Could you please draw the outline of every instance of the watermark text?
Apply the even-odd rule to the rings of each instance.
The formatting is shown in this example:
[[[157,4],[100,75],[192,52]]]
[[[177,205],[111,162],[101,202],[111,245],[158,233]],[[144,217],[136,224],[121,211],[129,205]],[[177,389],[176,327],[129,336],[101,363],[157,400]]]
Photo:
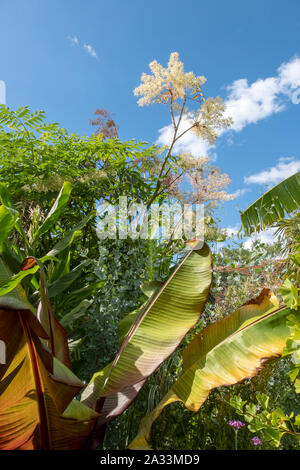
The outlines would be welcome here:
[[[2,80],[0,80],[0,105],[5,105],[6,103],[6,85],[4,81]]]
[[[6,345],[4,341],[0,340],[0,365],[2,364],[6,364]]]
[[[106,203],[100,204],[97,209],[99,220],[97,227],[97,235],[99,239],[124,239],[128,238],[135,239],[172,239],[176,240],[181,239],[204,239],[204,208],[203,204],[181,204],[177,202],[173,204],[153,204],[148,208],[142,203],[128,203],[126,195],[119,198],[119,205],[117,206]]]

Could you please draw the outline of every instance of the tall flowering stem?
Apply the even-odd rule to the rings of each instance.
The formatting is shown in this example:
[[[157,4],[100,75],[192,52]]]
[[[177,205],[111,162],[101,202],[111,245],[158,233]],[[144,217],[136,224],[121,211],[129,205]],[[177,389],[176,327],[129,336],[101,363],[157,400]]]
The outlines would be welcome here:
[[[237,443],[237,438],[239,429],[245,426],[245,424],[240,421],[234,420],[229,420],[228,423],[233,429],[235,433],[235,450],[239,449],[238,448]]]
[[[210,144],[214,143],[222,129],[231,125],[232,119],[224,116],[225,107],[220,97],[204,99],[202,88],[207,79],[203,76],[195,76],[193,72],[184,72],[184,65],[179,59],[178,52],[172,52],[166,69],[156,61],[151,62],[149,66],[152,73],[150,75],[143,73],[141,79],[141,84],[134,90],[134,94],[140,97],[137,103],[141,106],[157,103],[168,104],[170,108],[171,128],[170,142],[163,158],[153,171],[157,173],[157,183],[151,198],[148,203],[148,209],[161,193],[167,192],[181,202],[192,202],[186,200],[187,195],[179,189],[185,175],[190,177],[189,183],[201,189],[189,195],[193,202],[215,201],[233,199],[232,195],[227,194],[224,190],[230,182],[228,175],[221,175],[219,171],[206,165],[210,159],[206,156],[194,156],[187,152],[177,155],[175,166],[174,164],[173,153],[176,149],[175,145],[187,132],[193,132],[197,137]],[[210,177],[209,190],[203,182],[206,178],[205,173]],[[192,103],[194,109],[188,109],[187,103]]]

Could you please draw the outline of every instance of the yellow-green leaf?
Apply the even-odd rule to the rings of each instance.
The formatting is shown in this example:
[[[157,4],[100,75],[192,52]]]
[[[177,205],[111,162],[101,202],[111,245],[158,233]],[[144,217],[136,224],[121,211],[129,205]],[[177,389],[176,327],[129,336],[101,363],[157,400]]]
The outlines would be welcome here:
[[[211,254],[208,246],[204,245],[202,249],[190,251],[173,272],[168,281],[163,284],[158,292],[151,297],[144,307],[139,312],[129,329],[119,352],[114,362],[99,373],[95,374],[90,383],[82,394],[82,401],[88,406],[97,410],[105,410],[100,417],[104,422],[117,415],[118,411],[129,405],[145,381],[176,348],[189,330],[197,321],[205,305],[212,278]],[[115,410],[111,409],[114,404]]]
[[[187,346],[183,353],[183,372],[157,407],[142,420],[138,434],[128,447],[132,449],[150,449],[149,443],[152,424],[168,404],[177,401],[184,403],[186,407],[192,411],[198,411],[212,389],[220,386],[231,385],[252,377],[262,368],[265,361],[278,357],[282,354],[289,332],[286,322],[287,316],[292,312],[286,307],[278,309],[278,302],[276,298],[269,290],[265,289],[258,298],[248,302],[232,314],[208,327]],[[296,312],[300,318],[300,311]]]

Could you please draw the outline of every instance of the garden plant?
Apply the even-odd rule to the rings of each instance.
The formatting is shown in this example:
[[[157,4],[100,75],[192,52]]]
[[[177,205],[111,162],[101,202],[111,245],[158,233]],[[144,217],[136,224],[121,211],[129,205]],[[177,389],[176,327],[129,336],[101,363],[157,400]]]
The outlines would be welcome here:
[[[215,208],[235,197],[226,191],[231,179],[204,157],[176,151],[178,142],[189,132],[212,145],[222,131],[233,124],[220,97],[206,99],[202,91],[206,78],[185,72],[177,53],[172,53],[166,69],[155,61],[150,64],[151,75],[143,74],[140,86],[134,90],[140,105],[162,104],[169,109],[171,128],[169,145],[164,147],[134,141],[120,142],[114,121],[110,119],[109,132],[99,129],[91,138],[70,134],[56,124],[46,124],[44,112],[32,112],[27,106],[14,111],[1,104],[0,118],[0,340],[5,346],[5,356],[0,364],[0,450],[45,450],[117,448],[141,449],[268,448],[300,448],[299,362],[300,302],[299,298],[300,236],[299,225],[300,173],[294,174],[266,192],[241,214],[241,235],[250,236],[269,227],[276,227],[277,241],[270,245],[254,242],[250,251],[240,243],[213,251],[214,244],[228,239],[214,214]],[[204,239],[177,238],[175,228],[167,238],[101,238],[97,229],[103,217],[98,211],[99,204],[117,205],[121,196],[127,198],[128,204],[143,203],[150,217],[154,204],[202,204],[204,208]],[[279,397],[273,384],[285,390]],[[103,125],[99,119],[92,125]]]

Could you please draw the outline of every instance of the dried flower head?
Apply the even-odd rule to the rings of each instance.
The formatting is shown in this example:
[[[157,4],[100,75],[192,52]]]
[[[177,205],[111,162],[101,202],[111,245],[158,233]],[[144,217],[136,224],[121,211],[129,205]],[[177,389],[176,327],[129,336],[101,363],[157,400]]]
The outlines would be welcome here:
[[[209,162],[209,157],[206,156],[202,157],[195,157],[189,152],[184,152],[179,155],[179,159],[178,163],[180,167],[186,170],[200,170],[203,166],[205,164]]]
[[[187,202],[194,203],[201,203],[211,201],[218,202],[222,202],[234,199],[234,195],[227,193],[225,190],[231,182],[231,180],[227,174],[222,174],[219,168],[208,165],[204,165],[203,167],[194,171],[190,171],[187,173],[186,178],[191,188],[186,195]]]
[[[117,127],[115,122],[112,118],[110,112],[102,108],[97,108],[94,113],[97,119],[90,120],[90,126],[97,126],[95,134],[97,136],[103,135],[102,136],[103,139],[117,139],[118,137]]]
[[[203,103],[201,107],[198,112],[194,114],[192,121],[194,124],[192,131],[194,134],[203,139],[208,141],[211,145],[214,143],[218,136],[217,130],[228,127],[232,124],[232,118],[224,118],[225,105],[220,97],[215,98],[207,98]]]

